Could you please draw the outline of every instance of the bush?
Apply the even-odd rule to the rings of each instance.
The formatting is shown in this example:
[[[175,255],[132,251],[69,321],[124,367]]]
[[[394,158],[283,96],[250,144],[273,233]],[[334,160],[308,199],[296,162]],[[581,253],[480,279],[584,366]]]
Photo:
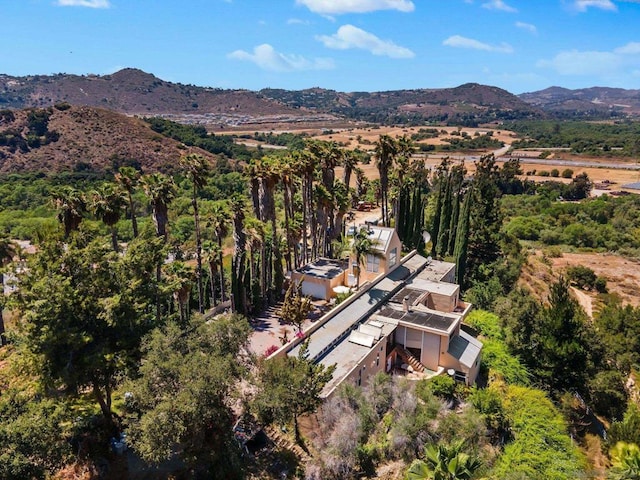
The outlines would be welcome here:
[[[562,178],[572,178],[574,172],[572,169],[566,168],[568,169],[563,170],[561,174]]]
[[[568,267],[566,272],[568,280],[576,286],[581,289],[590,289],[594,288],[597,278],[595,272],[591,269],[587,267],[581,265],[577,265]],[[606,280],[605,282],[605,289],[606,287]]]
[[[555,168],[550,171],[550,176],[555,178],[559,177],[560,173],[558,169],[556,168]]]
[[[440,375],[430,379],[421,381],[419,383],[416,387],[416,392],[421,399],[425,391],[427,391],[438,397],[449,400],[454,398],[456,389],[456,383],[454,379],[448,375]]]
[[[600,293],[607,293],[608,289],[607,288],[607,282],[605,278],[598,276],[595,281],[594,286],[597,292]]]

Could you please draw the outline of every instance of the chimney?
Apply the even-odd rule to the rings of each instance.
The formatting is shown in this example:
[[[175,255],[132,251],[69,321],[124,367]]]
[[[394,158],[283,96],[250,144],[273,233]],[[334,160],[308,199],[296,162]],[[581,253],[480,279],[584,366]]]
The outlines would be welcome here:
[[[409,297],[408,295],[404,297],[402,303],[404,313],[405,312],[409,312],[410,310],[409,301]]]

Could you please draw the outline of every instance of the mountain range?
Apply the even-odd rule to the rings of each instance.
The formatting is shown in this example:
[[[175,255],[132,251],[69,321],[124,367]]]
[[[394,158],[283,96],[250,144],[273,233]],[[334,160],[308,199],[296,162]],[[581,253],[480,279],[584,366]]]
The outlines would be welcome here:
[[[184,122],[220,126],[250,125],[263,123],[314,122],[330,123],[342,119],[359,120],[377,123],[399,123],[433,121],[463,124],[526,118],[585,116],[602,117],[640,115],[640,91],[608,88],[595,88],[572,90],[556,87],[516,96],[500,88],[471,83],[452,88],[402,90],[382,92],[341,92],[319,88],[300,90],[265,89],[258,91],[217,89],[167,82],[138,69],[127,68],[108,76],[63,74],[16,77],[0,74],[0,108],[49,107],[61,102],[103,108],[129,115],[164,116]]]

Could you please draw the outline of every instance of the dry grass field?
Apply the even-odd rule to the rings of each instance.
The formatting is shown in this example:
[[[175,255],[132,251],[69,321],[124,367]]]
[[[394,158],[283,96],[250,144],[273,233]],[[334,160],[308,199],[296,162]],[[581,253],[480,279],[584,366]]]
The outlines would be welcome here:
[[[434,128],[441,132],[446,131],[436,138],[423,140],[417,143],[437,145],[443,144],[445,139],[455,132],[464,132],[471,137],[491,131],[494,137],[508,145],[518,137],[516,133],[495,126],[479,128],[467,128],[434,126],[412,127],[363,127],[335,128],[331,130],[315,128],[306,128],[286,131],[298,133],[305,133],[316,139],[338,142],[346,148],[373,151],[375,143],[381,135],[389,135],[393,137],[410,136],[423,128]],[[585,172],[593,182],[602,182],[606,180],[612,182],[609,190],[623,190],[620,185],[640,181],[640,171],[615,168],[611,165],[637,165],[633,160],[618,158],[605,158],[578,156],[562,151],[550,153],[547,159],[538,163],[534,159],[543,151],[517,151],[513,154],[522,157],[521,164],[523,171],[550,171],[556,167],[560,172],[568,168],[574,171],[574,175]],[[455,161],[464,160],[469,174],[474,172],[473,158],[493,151],[491,150],[483,151],[440,153],[430,153],[424,155],[426,165],[430,167],[438,166],[445,154]],[[369,179],[376,179],[379,175],[375,164],[360,165]],[[570,182],[570,180],[531,175],[526,178],[536,181],[552,180]],[[234,131],[233,134],[254,134],[254,131]],[[343,174],[339,167],[336,172],[338,178]],[[280,133],[286,130],[271,130],[260,130]],[[590,166],[579,166],[585,162]],[[355,178],[350,181],[354,187]],[[251,140],[250,143],[261,143]]]

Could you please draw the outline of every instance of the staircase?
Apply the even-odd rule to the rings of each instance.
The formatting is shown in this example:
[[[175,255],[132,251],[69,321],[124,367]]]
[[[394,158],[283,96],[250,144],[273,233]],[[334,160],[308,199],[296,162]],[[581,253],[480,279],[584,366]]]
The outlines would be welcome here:
[[[395,348],[398,355],[399,355],[403,362],[412,367],[413,371],[421,373],[425,371],[426,367],[408,351],[404,348],[397,344]]]
[[[308,463],[312,458],[297,444],[293,442],[285,435],[272,425],[270,425],[263,429],[271,441],[279,447],[295,454],[299,458],[301,463]]]

